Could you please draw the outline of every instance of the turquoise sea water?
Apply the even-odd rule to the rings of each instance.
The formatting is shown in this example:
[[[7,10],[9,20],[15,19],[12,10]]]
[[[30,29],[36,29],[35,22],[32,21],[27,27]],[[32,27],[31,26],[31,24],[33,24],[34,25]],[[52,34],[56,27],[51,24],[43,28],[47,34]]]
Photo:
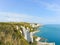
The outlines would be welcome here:
[[[56,25],[45,25],[39,28],[40,32],[39,32],[34,35],[41,37],[47,38],[49,42],[55,42],[57,44],[55,45],[60,45],[60,25],[54,24]]]

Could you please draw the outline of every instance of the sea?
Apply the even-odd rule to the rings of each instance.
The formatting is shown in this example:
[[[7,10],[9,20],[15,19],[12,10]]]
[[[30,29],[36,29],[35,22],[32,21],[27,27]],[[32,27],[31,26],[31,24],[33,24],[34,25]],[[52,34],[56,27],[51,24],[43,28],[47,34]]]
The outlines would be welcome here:
[[[46,24],[48,25],[44,25],[40,27],[39,28],[38,30],[40,31],[34,34],[34,35],[40,37],[46,38],[48,41],[46,42],[55,42],[55,45],[60,45],[60,24]]]

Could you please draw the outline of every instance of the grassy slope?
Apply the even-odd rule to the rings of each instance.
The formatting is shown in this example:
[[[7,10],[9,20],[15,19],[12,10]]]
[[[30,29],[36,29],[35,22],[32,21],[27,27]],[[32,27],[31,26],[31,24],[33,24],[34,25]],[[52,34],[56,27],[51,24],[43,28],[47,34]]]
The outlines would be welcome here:
[[[25,26],[25,28],[29,27],[31,29],[32,28],[34,30],[30,30],[30,32],[36,30],[30,26],[30,23],[22,22],[18,23],[20,22],[0,22],[0,45],[30,45],[24,38],[23,35],[18,31],[22,29],[19,28],[17,31],[16,26],[17,24],[20,28],[20,26]],[[31,44],[32,45],[36,45],[36,42],[35,42]]]
[[[25,40],[23,36],[19,31],[21,29],[17,30],[16,27],[17,24],[19,26],[22,25],[24,26],[24,24],[27,26],[29,25],[27,25],[28,23],[5,23],[7,22],[3,23],[5,22],[0,22],[0,45],[29,45],[29,43]]]

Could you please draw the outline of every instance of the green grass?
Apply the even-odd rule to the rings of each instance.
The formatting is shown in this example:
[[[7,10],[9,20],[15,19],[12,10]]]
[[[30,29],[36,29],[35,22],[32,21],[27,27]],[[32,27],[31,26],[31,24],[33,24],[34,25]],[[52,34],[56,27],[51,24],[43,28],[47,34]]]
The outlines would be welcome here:
[[[5,22],[0,22],[0,45],[29,45],[29,43],[25,40],[23,36],[19,31],[21,29],[17,30],[16,27],[17,24],[19,26],[24,24],[19,23],[5,23],[7,22],[3,23]]]
[[[29,42],[25,40],[24,37],[20,32],[21,28],[20,27],[17,31],[16,26],[20,26],[18,27],[23,26],[26,28],[29,27],[30,28],[30,32],[32,32],[36,30],[37,29],[32,27],[31,28],[30,23],[22,22],[0,22],[0,45],[32,45],[36,45],[36,42],[34,42],[30,44],[28,43]],[[34,30],[31,30],[32,29]]]

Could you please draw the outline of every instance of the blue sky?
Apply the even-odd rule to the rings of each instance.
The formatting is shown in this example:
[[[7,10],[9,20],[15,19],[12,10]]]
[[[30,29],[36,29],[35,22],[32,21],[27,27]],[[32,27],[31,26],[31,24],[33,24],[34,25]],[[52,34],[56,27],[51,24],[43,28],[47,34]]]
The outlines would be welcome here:
[[[32,22],[46,24],[60,24],[60,0],[0,0],[0,22],[8,22],[12,21],[13,22]]]

